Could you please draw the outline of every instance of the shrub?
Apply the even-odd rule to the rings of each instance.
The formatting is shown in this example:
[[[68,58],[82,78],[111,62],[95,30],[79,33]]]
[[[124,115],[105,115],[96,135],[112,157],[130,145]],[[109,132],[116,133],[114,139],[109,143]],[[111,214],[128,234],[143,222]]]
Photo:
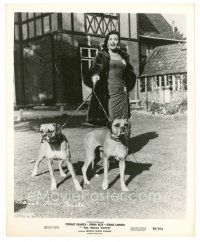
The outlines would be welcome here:
[[[179,105],[176,103],[170,103],[172,104],[168,104],[166,107],[166,114],[172,115],[176,114],[179,110]]]
[[[179,104],[179,109],[182,113],[183,112],[187,110],[187,99],[183,99]]]
[[[149,111],[154,114],[156,113],[160,113],[162,109],[162,104],[154,102],[153,103],[149,102],[149,106],[147,107],[149,107]]]
[[[148,102],[148,111],[152,113],[153,114],[161,114],[165,115],[165,114],[169,115],[173,115],[179,112],[183,112],[187,110],[187,99],[184,99],[178,102],[174,102],[167,104],[152,102]]]

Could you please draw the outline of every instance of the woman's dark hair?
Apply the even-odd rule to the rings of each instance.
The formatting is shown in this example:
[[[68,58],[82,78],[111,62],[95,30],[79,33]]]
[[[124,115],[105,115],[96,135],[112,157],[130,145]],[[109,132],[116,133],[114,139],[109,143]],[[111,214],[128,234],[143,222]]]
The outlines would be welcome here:
[[[105,37],[104,42],[102,46],[104,50],[108,51],[107,45],[109,37],[109,36],[114,34],[118,36],[118,38],[120,43],[120,35],[118,31],[112,30],[114,31],[110,31]]]

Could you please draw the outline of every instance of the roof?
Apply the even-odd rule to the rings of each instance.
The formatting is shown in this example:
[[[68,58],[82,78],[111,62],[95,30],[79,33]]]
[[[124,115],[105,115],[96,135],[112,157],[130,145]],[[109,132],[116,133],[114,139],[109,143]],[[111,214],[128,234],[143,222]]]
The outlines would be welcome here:
[[[152,51],[148,57],[145,65],[144,70],[141,76],[153,76],[158,75],[171,74],[182,73],[187,72],[187,48],[186,43],[177,43],[179,44],[166,45],[157,47],[153,50]]]
[[[138,14],[139,32],[139,36],[142,37],[149,37],[166,39],[177,40],[184,40],[183,35],[177,32],[173,32],[172,26],[168,23],[166,19],[160,14],[146,14],[140,13],[142,14]]]

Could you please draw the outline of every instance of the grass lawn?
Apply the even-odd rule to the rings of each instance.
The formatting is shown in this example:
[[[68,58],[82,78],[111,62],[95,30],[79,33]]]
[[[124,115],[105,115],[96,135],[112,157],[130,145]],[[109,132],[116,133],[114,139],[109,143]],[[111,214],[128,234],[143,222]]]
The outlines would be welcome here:
[[[187,135],[186,133],[187,121],[185,116],[176,119],[164,119],[156,117],[145,116],[139,113],[135,113],[132,120],[132,136],[130,146],[131,154],[127,158],[125,176],[128,187],[130,192],[122,192],[120,186],[118,163],[116,162],[111,163],[109,174],[109,190],[103,191],[101,187],[103,175],[102,165],[101,160],[97,165],[100,175],[97,177],[90,173],[91,181],[90,186],[84,186],[84,192],[76,192],[71,178],[65,166],[65,172],[69,175],[65,178],[60,177],[57,165],[55,165],[55,173],[58,186],[57,191],[50,191],[50,178],[46,161],[41,162],[38,176],[32,178],[31,173],[35,164],[28,161],[37,158],[40,141],[39,126],[41,123],[54,122],[61,122],[66,119],[66,115],[55,118],[36,119],[31,121],[27,120],[19,123],[15,122],[15,159],[14,163],[15,167],[15,212],[16,216],[51,217],[66,217],[77,218],[81,217],[102,218],[162,218],[184,218],[186,211],[186,199]],[[72,159],[75,170],[79,181],[82,185],[82,179],[81,168],[83,164],[85,154],[83,146],[83,139],[86,133],[94,128],[84,125],[85,116],[81,114],[73,118],[63,132],[67,137],[71,147]]]

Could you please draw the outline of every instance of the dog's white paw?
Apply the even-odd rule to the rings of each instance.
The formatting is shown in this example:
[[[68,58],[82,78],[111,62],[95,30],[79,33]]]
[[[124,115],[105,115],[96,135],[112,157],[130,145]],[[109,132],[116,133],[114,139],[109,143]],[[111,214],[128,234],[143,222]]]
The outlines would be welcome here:
[[[129,190],[125,185],[123,188],[122,186],[122,191],[125,192],[129,191]]]
[[[95,174],[95,177],[98,178],[99,176],[99,174]]]
[[[103,190],[107,190],[108,186],[108,181],[103,181],[102,186]]]
[[[51,186],[51,190],[57,190],[57,186],[53,186],[55,185]]]
[[[84,183],[84,184],[89,185],[90,185],[90,181],[89,180],[85,180]]]
[[[75,183],[74,184],[77,191],[82,191],[82,188],[77,180],[73,182]]]
[[[32,175],[31,173],[32,177],[33,177],[37,175],[37,170],[33,170]]]
[[[57,185],[55,181],[54,180],[51,184],[51,190],[57,190]]]
[[[64,178],[68,176],[63,172],[60,173],[61,177],[63,177]]]
[[[81,188],[80,183],[77,187],[77,184],[75,187],[77,191],[82,191],[82,186]]]

